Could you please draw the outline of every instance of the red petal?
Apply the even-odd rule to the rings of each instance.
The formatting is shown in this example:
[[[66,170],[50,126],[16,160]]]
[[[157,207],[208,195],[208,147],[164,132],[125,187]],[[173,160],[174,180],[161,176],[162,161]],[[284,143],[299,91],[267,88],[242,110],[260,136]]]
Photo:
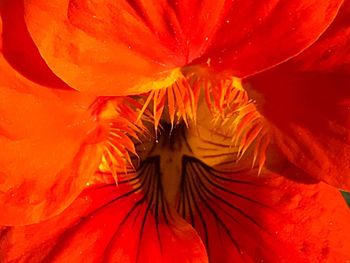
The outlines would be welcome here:
[[[100,95],[105,94],[121,95],[146,92],[142,84],[163,77],[170,70],[192,62],[199,58],[198,63],[209,62],[217,69],[230,70],[234,67],[233,73],[239,76],[251,74],[278,63],[296,54],[309,45],[322,33],[334,18],[342,1],[329,0],[320,2],[316,0],[308,1],[307,5],[302,1],[279,1],[271,0],[258,3],[254,1],[210,1],[191,1],[185,0],[177,1],[155,0],[131,1],[121,0],[117,1],[105,0],[97,3],[85,0],[56,0],[52,1],[36,0],[26,0],[25,5],[26,21],[30,32],[43,57],[55,73],[75,89],[93,92]]]
[[[325,181],[341,188],[350,189],[350,117],[349,113],[350,103],[350,79],[348,74],[343,72],[323,73],[310,72],[308,73],[296,71],[291,66],[285,65],[253,77],[247,80],[252,92],[259,93],[256,97],[260,110],[271,123],[276,143],[291,162],[298,167],[315,178]]]
[[[244,172],[239,172],[231,174],[210,170],[204,170],[196,164],[192,163],[186,174],[187,179],[184,187],[192,196],[185,199],[193,200],[187,209],[186,216],[198,232],[206,245],[210,261],[214,263],[229,262],[277,262],[345,262],[350,259],[349,251],[350,247],[350,226],[348,222],[350,211],[338,190],[322,183],[309,185],[297,183],[277,174],[263,173],[256,177],[256,170],[250,173]]]
[[[346,0],[333,23],[317,42],[316,42],[308,49],[293,60],[294,66],[302,70],[307,70],[328,71],[338,69],[342,70],[346,69],[348,73],[350,70],[350,1]]]
[[[0,245],[2,249],[3,261],[24,261],[35,259],[36,261],[79,262],[87,261],[120,262],[142,262],[207,262],[205,249],[195,231],[185,222],[178,219],[176,225],[166,225],[163,221],[156,225],[155,220],[152,214],[148,214],[146,222],[144,218],[147,203],[139,204],[129,218],[125,217],[143,196],[137,193],[122,197],[131,188],[123,184],[118,188],[114,185],[104,185],[86,190],[67,210],[57,217],[45,222],[31,226],[8,228],[0,239]]]
[[[206,52],[205,61],[210,58],[210,65],[216,69],[231,71],[233,75],[240,77],[251,75],[280,63],[299,53],[308,46],[310,46],[326,29],[334,19],[343,1],[320,1],[314,0],[306,2],[302,0],[292,1],[262,1],[258,3],[254,1],[239,0],[233,2],[232,7],[228,6],[226,17],[221,21],[220,28],[211,40],[212,44]]]
[[[1,71],[0,80],[0,168],[0,208],[1,212],[0,221],[1,225],[11,225],[32,223],[57,214],[73,201],[82,190],[100,160],[95,146],[87,144],[87,137],[96,125],[87,108],[91,100],[83,98],[76,92],[54,90],[34,84],[18,74],[1,57],[0,64]]]

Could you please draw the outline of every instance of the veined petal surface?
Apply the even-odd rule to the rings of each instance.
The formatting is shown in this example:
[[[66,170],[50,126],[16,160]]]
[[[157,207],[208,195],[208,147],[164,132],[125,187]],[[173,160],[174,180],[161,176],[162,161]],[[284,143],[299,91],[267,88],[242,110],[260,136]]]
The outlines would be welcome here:
[[[257,3],[256,1],[208,1],[127,0],[110,1],[62,0],[45,1],[41,0],[24,0],[24,13],[28,29],[43,58],[54,72],[63,80],[75,89],[101,95],[127,95],[145,92],[154,87],[144,84],[167,77],[172,69],[182,67],[192,63],[208,65],[217,71],[228,71],[239,77],[250,75],[279,63],[297,54],[315,41],[334,19],[342,2],[341,0],[334,1],[283,1],[271,0]]]

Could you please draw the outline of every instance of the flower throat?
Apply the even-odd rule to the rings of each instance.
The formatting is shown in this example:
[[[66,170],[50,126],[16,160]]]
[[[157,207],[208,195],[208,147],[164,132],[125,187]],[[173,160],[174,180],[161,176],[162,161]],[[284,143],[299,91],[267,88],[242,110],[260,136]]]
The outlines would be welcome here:
[[[146,164],[151,160],[156,161],[159,169],[158,174],[160,178],[167,202],[173,206],[174,206],[178,197],[181,176],[183,168],[183,158],[186,156],[192,156],[193,152],[189,143],[186,137],[188,132],[186,125],[182,122],[174,126],[168,122],[162,121],[160,125],[161,128],[157,137],[152,139],[148,142],[136,145],[136,149],[140,159],[139,168]]]

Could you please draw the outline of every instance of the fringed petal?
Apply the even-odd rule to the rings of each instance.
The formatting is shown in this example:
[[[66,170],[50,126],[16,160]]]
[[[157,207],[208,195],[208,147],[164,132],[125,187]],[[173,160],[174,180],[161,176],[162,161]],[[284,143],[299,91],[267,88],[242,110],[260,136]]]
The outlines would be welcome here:
[[[324,181],[340,188],[350,189],[350,117],[349,113],[350,97],[349,89],[350,81],[348,73],[344,72],[321,73],[313,72],[303,72],[299,71],[289,64],[287,64],[246,80],[247,88],[256,93],[258,108],[270,124],[274,142],[289,161],[315,179]]]
[[[341,188],[350,189],[350,141],[349,136],[350,122],[349,113],[350,97],[349,88],[350,84],[349,57],[350,44],[349,39],[349,27],[350,1],[345,1],[333,23],[317,42],[293,59],[280,66],[247,79],[245,82],[248,90],[256,100],[260,111],[273,127],[274,139],[276,143],[285,156],[295,165],[317,180],[322,180]]]

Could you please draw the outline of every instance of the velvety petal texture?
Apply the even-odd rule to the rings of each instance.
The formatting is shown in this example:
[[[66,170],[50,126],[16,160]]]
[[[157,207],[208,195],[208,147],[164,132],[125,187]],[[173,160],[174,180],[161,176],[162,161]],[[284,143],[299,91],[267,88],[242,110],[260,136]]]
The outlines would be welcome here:
[[[97,123],[90,115],[89,105],[92,101],[91,98],[84,98],[74,91],[59,91],[38,85],[26,79],[11,68],[1,56],[0,65],[1,72],[0,79],[0,167],[0,206],[1,214],[0,221],[2,225],[11,225],[33,223],[56,214],[60,212],[76,198],[84,187],[90,176],[95,170],[100,160],[96,147],[86,139],[92,135]]]
[[[317,39],[333,21],[343,1],[306,1],[302,0],[292,1],[279,1],[277,0],[256,2],[258,1],[237,0],[239,1],[227,1],[225,8],[225,16],[223,16],[217,31],[211,39],[211,42],[203,57],[202,62],[210,60],[210,66],[217,70],[227,71],[236,76],[242,78],[266,69],[284,61],[296,55],[316,41]]]
[[[350,125],[349,30],[350,0],[268,0],[264,1],[244,0],[177,0],[0,0],[1,23],[0,90],[0,226],[0,262],[108,262],[175,263],[179,262],[244,263],[268,262],[273,263],[337,263],[350,262],[350,211],[337,188],[350,189]],[[161,140],[153,140],[148,154],[139,131],[149,136],[140,120],[150,121],[147,109],[143,119],[138,113],[139,102],[112,96],[141,94],[150,90],[176,86],[179,75],[192,92],[191,74],[201,73],[221,77],[242,77],[251,105],[256,101],[256,108],[265,126],[249,130],[249,118],[254,119],[256,115],[249,115],[239,126],[248,129],[243,141],[253,138],[258,129],[267,128],[266,145],[271,142],[265,165],[254,166],[256,148],[247,150],[244,157],[240,156],[241,145],[232,145],[234,140],[225,133],[217,132],[208,120],[209,114],[200,111],[205,127],[230,141],[229,146],[220,139],[200,138],[200,122],[194,135],[189,136],[191,128],[184,126],[178,143],[170,138],[175,129],[171,120],[167,151]],[[150,96],[144,109],[154,101],[154,112],[159,112],[158,98],[163,111],[175,112],[174,105],[185,107],[178,87],[176,99],[165,89]],[[124,160],[132,162],[140,147],[144,147],[135,169],[130,171]],[[190,93],[192,106],[205,98]],[[198,144],[191,148],[196,140],[207,144]],[[124,110],[123,120],[117,118]],[[157,123],[163,121],[159,113]]]
[[[228,262],[270,262],[345,262],[350,259],[349,250],[350,241],[349,237],[350,227],[347,222],[350,212],[339,191],[323,183],[317,184],[310,184],[298,183],[283,176],[265,171],[258,178],[255,171],[249,171],[223,172],[203,166],[199,161],[187,163],[186,170],[186,178],[182,184],[183,195],[180,201],[185,208],[179,211],[197,230],[207,248],[210,261],[215,263]]]
[[[190,262],[201,263],[207,262],[207,258],[205,248],[193,228],[180,218],[174,217],[166,224],[164,220],[156,221],[154,216],[149,211],[147,202],[142,201],[142,194],[130,192],[130,186],[122,185],[118,187],[114,184],[93,187],[84,191],[64,213],[46,222],[30,226],[9,228],[3,230],[0,234],[0,258],[1,262],[21,261],[26,262],[121,262],[125,263],[144,262],[155,262],[159,263],[170,262]]]
[[[330,72],[328,71],[340,70],[347,71],[350,75],[350,18],[349,20],[350,12],[350,1],[346,0],[342,6],[335,20],[322,36],[315,44],[293,60],[294,66],[302,70],[309,71]]]
[[[211,188],[213,194],[208,195],[207,184],[201,185],[203,178],[190,178],[189,188],[200,198],[192,204],[193,214],[187,218],[197,230],[207,248],[210,261],[215,263],[238,262],[343,262],[350,260],[349,249],[350,226],[346,223],[350,212],[340,194],[337,190],[325,184],[299,184],[275,174],[264,173],[260,178],[244,173],[228,175],[231,181],[213,179],[225,189]],[[86,190],[80,196],[64,213],[48,221],[29,226],[4,228],[0,234],[0,246],[2,253],[1,262],[21,261],[28,262],[82,262],[133,262],[137,259],[141,262],[207,262],[206,253],[202,244],[194,230],[176,216],[172,217],[175,221],[156,220],[157,216],[151,213],[141,193],[130,192],[131,187],[122,183],[118,188],[114,185],[100,185]]]
[[[255,91],[262,92],[258,99],[262,102],[261,110],[270,123],[275,142],[292,163],[313,177],[345,189],[350,189],[350,116],[349,112],[350,100],[349,87],[350,83],[348,74],[341,72],[328,73],[304,72],[296,72],[289,68],[277,68],[253,78],[248,82]]]
[[[176,1],[145,0],[141,1],[123,0],[114,1],[58,0],[49,1],[37,0],[24,0],[24,10],[27,27],[40,53],[53,71],[67,83],[75,89],[101,95],[126,95],[144,92],[154,87],[145,84],[155,80],[164,80],[171,70],[192,63],[198,63],[213,66],[214,70],[226,70],[240,77],[252,74],[281,62],[295,55],[314,42],[333,20],[340,6],[343,1],[287,1],[271,0],[257,3],[256,1],[190,1],[186,0]]]
[[[349,29],[350,1],[346,1],[343,5],[339,14],[332,25],[316,43],[295,58],[282,65],[252,77],[245,80],[246,85],[252,96],[257,102],[259,109],[268,120],[275,138],[275,142],[292,163],[313,177],[344,189],[350,189],[350,113],[349,109],[350,103],[350,73],[348,69],[349,37]]]

